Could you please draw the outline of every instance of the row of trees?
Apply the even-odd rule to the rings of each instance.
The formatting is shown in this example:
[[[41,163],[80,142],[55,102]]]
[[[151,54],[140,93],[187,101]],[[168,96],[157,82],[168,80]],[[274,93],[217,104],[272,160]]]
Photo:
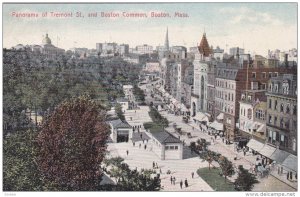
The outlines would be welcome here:
[[[209,165],[209,169],[210,169],[211,163],[214,161],[218,163],[222,172],[223,177],[224,176],[226,182],[228,176],[231,176],[235,174],[235,169],[233,164],[227,157],[220,155],[222,154],[207,149],[208,144],[205,139],[198,139],[197,142],[191,142],[190,145],[191,151],[193,151],[198,154],[201,158],[207,161]],[[235,189],[239,191],[251,191],[255,183],[259,183],[258,182],[255,176],[241,166],[239,166],[237,172],[238,170],[238,178],[235,180],[234,185],[235,185]]]

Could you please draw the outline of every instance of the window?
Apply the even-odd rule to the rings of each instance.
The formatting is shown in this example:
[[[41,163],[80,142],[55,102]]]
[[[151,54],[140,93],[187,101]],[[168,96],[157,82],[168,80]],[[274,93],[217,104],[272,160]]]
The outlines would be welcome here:
[[[286,113],[289,114],[290,112],[290,104],[287,104],[286,109]]]
[[[272,72],[269,72],[269,78],[273,77],[272,76]]]
[[[266,78],[266,72],[262,72],[262,78]]]
[[[265,84],[267,83],[262,83],[261,88],[262,90],[266,90],[267,85]]]
[[[178,146],[175,146],[175,150],[178,150]]]
[[[252,72],[252,76],[251,74],[252,78],[256,78],[256,72]]]
[[[252,110],[250,109],[248,109],[247,115],[248,119],[251,119],[252,117]]]
[[[283,112],[284,110],[284,104],[282,103],[280,107],[280,112]]]
[[[165,146],[165,150],[169,150],[169,146]]]
[[[276,77],[278,76],[278,72],[274,72],[273,76]]]
[[[278,103],[276,99],[274,105],[274,110],[277,110]]]
[[[297,115],[297,107],[298,106],[294,105],[293,110],[293,115]]]
[[[275,116],[274,119],[274,124],[276,127],[277,123],[277,116]]]
[[[174,146],[170,146],[170,150],[174,150]]]
[[[273,116],[269,115],[269,121],[268,121],[270,125],[272,122],[272,117]]]
[[[269,99],[269,109],[273,108],[272,107],[272,101],[273,100]]]
[[[280,128],[283,128],[283,123],[284,125],[283,119],[282,117],[280,120]]]

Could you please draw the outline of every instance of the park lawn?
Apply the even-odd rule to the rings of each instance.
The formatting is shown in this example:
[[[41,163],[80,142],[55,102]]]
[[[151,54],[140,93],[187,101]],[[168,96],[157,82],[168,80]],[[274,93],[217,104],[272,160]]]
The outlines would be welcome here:
[[[206,182],[207,182],[214,191],[236,191],[232,182],[231,182],[227,179],[225,183],[225,178],[220,176],[219,173],[221,173],[221,170],[218,168],[211,168],[210,171],[208,167],[206,168],[201,168],[197,170],[198,175]]]
[[[161,132],[165,129],[164,128],[163,126],[153,122],[146,122],[148,123],[144,123],[144,125],[145,129],[149,129],[151,133],[154,133]]]

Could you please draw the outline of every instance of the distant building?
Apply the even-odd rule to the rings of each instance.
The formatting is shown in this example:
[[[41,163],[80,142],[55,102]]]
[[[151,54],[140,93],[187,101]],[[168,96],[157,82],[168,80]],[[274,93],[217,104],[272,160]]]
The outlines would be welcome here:
[[[237,47],[233,47],[229,49],[229,55],[231,55],[236,57],[238,55],[244,54],[244,49]]]
[[[136,52],[139,54],[149,54],[153,53],[153,46],[152,46],[145,44],[144,45],[140,45],[136,46]]]
[[[153,61],[149,62],[146,62],[145,69],[143,69],[147,72],[153,73],[156,72],[158,72],[156,73],[160,72],[160,65],[158,61]]]
[[[129,45],[127,44],[122,44],[117,47],[118,49],[118,51],[121,56],[128,55],[129,53]]]
[[[105,57],[105,55],[109,56],[113,56],[117,51],[117,43],[108,43],[104,42],[106,43],[102,43],[102,53]]]
[[[96,43],[96,47],[97,53],[102,53],[102,43]]]

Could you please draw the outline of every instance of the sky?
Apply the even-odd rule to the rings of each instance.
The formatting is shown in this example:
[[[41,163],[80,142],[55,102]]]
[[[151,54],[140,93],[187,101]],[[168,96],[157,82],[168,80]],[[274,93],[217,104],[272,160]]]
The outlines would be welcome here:
[[[263,55],[267,54],[268,49],[288,50],[292,48],[297,48],[297,3],[259,3],[254,3],[145,3],[100,4],[3,4],[3,47],[9,48],[18,44],[41,44],[44,35],[48,33],[53,45],[58,45],[59,48],[69,49],[73,47],[79,47],[96,48],[96,43],[107,42],[116,42],[120,44],[124,43],[134,47],[141,44],[148,44],[154,46],[163,45],[167,27],[169,31],[169,40],[170,46],[181,45],[188,47],[196,46],[200,41],[202,36],[205,31],[209,44],[214,47],[219,46],[227,51],[232,47],[238,47],[245,48],[245,52],[255,53]],[[149,14],[147,18],[130,18],[118,17],[116,18],[88,17],[88,13],[94,12],[111,12],[123,14],[121,12],[136,12]],[[74,17],[76,12],[81,12],[84,17],[59,18],[49,17],[49,12],[60,12],[67,13],[72,12]],[[21,13],[40,13],[48,12],[48,17],[29,18],[12,16],[12,12]],[[161,18],[150,18],[150,12],[162,12],[169,13],[171,17]],[[186,13],[190,17],[182,18],[174,17],[174,12]]]

